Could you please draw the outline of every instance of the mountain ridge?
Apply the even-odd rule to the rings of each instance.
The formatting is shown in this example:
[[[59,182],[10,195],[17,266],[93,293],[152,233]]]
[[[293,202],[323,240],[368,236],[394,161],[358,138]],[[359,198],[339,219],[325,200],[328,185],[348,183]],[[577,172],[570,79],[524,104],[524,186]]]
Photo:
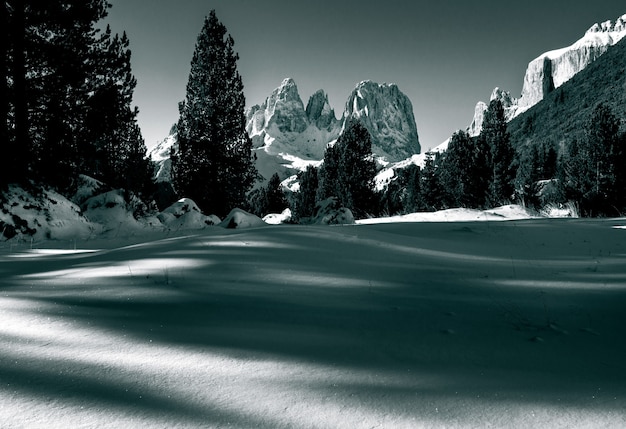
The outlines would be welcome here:
[[[500,99],[505,109],[505,115],[509,121],[526,111],[538,103],[550,93],[558,88],[603,55],[610,47],[615,45],[626,36],[626,13],[614,21],[608,20],[601,23],[595,23],[586,31],[582,37],[570,45],[565,47],[544,52],[529,62],[524,76],[522,91],[519,98],[511,97],[510,92],[495,88],[489,100]],[[488,104],[480,101],[476,105],[473,120],[467,128],[468,133],[472,136],[478,135],[482,127],[482,120]]]

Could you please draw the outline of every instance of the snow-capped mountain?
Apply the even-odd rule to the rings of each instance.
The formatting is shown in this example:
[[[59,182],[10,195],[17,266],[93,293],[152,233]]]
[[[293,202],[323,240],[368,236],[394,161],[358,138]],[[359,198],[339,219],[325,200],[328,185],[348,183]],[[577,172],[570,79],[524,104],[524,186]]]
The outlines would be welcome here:
[[[338,138],[349,118],[355,118],[361,121],[370,133],[372,140],[372,151],[381,163],[396,162],[419,153],[420,147],[412,105],[407,96],[401,92],[396,84],[380,84],[369,81],[363,81],[358,84],[348,97],[342,117],[339,121],[329,103],[327,94],[321,89],[311,96],[305,109],[293,79],[287,78],[277,87],[262,105],[256,105],[247,111],[247,130],[253,142],[257,157],[257,168],[263,177],[268,178],[277,171],[282,177],[292,176],[288,185],[293,184],[293,174],[309,165],[319,165],[323,158],[326,147]]]
[[[328,103],[327,95],[321,90],[315,93],[310,99],[306,110],[298,92],[297,86],[293,79],[287,78],[272,93],[263,104],[254,106],[246,112],[247,120],[247,131],[253,142],[253,147],[258,151],[262,151],[269,155],[283,157],[294,156],[309,160],[322,160],[327,143],[337,138],[341,130],[340,125]]]
[[[583,37],[570,46],[543,53],[529,63],[524,77],[522,93],[519,99],[511,97],[509,93],[496,88],[491,95],[490,100],[498,99],[502,101],[508,121],[527,110],[542,100],[550,92],[560,86],[593,62],[626,35],[626,13],[613,22],[609,20],[600,24],[595,24],[589,28]],[[475,136],[479,134],[482,127],[482,123],[487,104],[479,101],[476,106],[473,121],[467,129],[470,135]]]
[[[379,84],[369,81],[360,82],[348,97],[341,120],[337,119],[328,101],[328,97],[321,89],[312,95],[305,109],[293,79],[288,78],[271,94],[263,104],[252,107],[247,113],[248,124],[247,130],[256,148],[262,148],[267,153],[273,155],[290,155],[310,159],[321,160],[327,144],[338,137],[348,118],[358,118],[371,133],[373,154],[387,161],[398,161],[421,151],[411,102],[399,89],[396,84]]]
[[[170,130],[169,135],[150,150],[147,156],[153,161],[154,167],[154,177],[157,182],[171,182],[171,163],[170,156],[172,148],[177,149],[177,130],[175,124]]]
[[[326,146],[338,138],[348,118],[358,118],[370,132],[372,139],[372,151],[382,163],[396,162],[421,152],[412,105],[407,96],[394,84],[380,84],[369,81],[360,82],[348,97],[341,119],[337,118],[328,101],[328,95],[320,89],[311,96],[305,108],[294,80],[287,77],[262,104],[251,107],[246,113],[246,130],[251,138],[257,159],[256,166],[262,176],[267,180],[276,172],[282,177],[288,177],[310,165],[320,165]],[[166,182],[170,180],[170,150],[176,143],[176,130],[173,126],[169,136],[154,147],[148,154],[155,164],[155,180]]]

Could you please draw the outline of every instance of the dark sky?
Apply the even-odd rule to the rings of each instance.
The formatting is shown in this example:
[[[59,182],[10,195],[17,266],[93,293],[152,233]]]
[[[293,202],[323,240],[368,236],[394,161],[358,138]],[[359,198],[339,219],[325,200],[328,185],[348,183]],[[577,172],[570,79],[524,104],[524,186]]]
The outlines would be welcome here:
[[[569,45],[581,37],[593,23],[616,19],[626,12],[625,0],[532,0],[518,1],[496,0],[440,0],[436,1],[402,0],[365,1],[361,0],[309,1],[279,0],[110,0],[113,5],[106,22],[110,23],[114,32],[127,31],[131,42],[133,69],[138,81],[134,102],[140,109],[139,123],[148,147],[167,136],[170,126],[178,120],[178,102],[184,99],[192,53],[205,16],[213,9],[235,40],[235,47],[240,56],[238,68],[243,78],[247,106],[259,104],[287,77],[294,77],[305,106],[310,94],[321,88],[328,92],[330,102],[340,117],[348,95],[358,82],[368,79],[381,83],[395,83],[411,99],[423,150],[436,146],[458,129],[466,127],[472,120],[474,106],[478,100],[487,101],[494,87],[498,86],[519,97],[527,63],[544,52]]]

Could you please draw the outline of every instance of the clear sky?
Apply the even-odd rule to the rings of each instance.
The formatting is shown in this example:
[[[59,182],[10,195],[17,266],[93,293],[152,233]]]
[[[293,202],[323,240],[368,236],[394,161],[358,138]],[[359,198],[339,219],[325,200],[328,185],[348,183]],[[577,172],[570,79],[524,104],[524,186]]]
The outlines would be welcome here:
[[[139,122],[148,148],[165,138],[170,128],[178,120],[178,102],[184,99],[193,50],[205,16],[213,8],[235,41],[235,48],[240,56],[238,69],[243,78],[247,107],[260,103],[288,76],[295,80],[304,103],[319,88],[329,93],[329,100],[339,118],[349,94],[358,82],[368,79],[378,82],[396,83],[412,102],[423,151],[440,144],[455,131],[470,124],[477,100],[487,101],[494,87],[498,86],[519,97],[527,63],[544,52],[569,45],[581,37],[593,23],[616,19],[626,12],[625,0],[437,0],[433,1],[409,0],[308,0],[109,0],[113,5],[106,20],[115,32],[127,31],[131,44],[133,71],[138,80],[134,102],[140,109]]]

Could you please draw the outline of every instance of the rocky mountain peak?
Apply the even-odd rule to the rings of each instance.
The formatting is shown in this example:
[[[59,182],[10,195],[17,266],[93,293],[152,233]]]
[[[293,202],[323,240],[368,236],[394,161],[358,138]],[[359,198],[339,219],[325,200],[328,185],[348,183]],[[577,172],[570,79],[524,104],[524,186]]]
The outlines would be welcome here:
[[[391,163],[404,159],[420,152],[420,145],[412,105],[407,96],[400,91],[397,85],[384,83],[380,84],[367,80],[359,83],[350,95],[346,103],[344,115],[344,121],[351,117],[360,120],[370,133],[372,138],[372,151],[377,155],[384,158]]]
[[[261,106],[255,106],[248,110],[247,115],[247,130],[250,135],[257,135],[269,127],[274,126],[281,132],[292,132],[299,133],[304,131],[308,127],[304,106],[299,94],[295,81],[291,78],[287,78],[282,81],[281,86],[277,87]]]
[[[626,31],[626,13],[618,18],[614,21],[608,20],[602,23],[597,23],[593,25],[587,30],[586,35],[592,33],[609,33],[613,32],[620,33]]]
[[[311,96],[307,104],[306,113],[308,119],[310,123],[315,124],[318,129],[328,129],[336,125],[337,121],[334,110],[330,106],[328,99],[328,95],[322,90],[320,89]]]

